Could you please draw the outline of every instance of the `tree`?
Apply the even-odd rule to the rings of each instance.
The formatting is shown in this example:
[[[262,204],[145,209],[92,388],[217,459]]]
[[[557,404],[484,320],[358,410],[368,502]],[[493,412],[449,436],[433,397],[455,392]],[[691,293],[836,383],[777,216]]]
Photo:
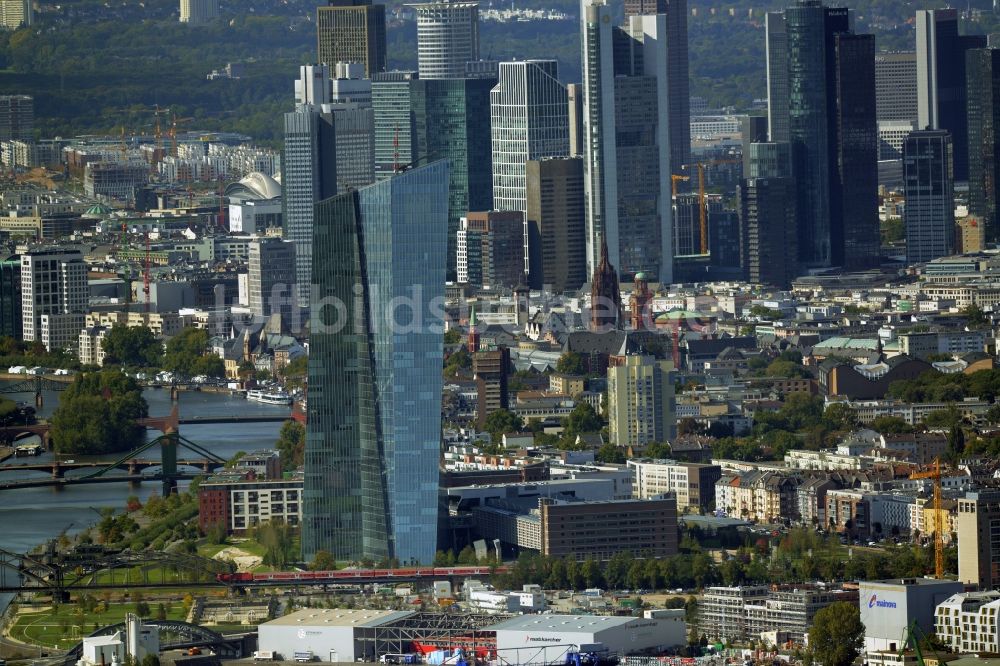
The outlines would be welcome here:
[[[966,318],[968,325],[974,327],[983,326],[987,324],[988,320],[983,311],[980,307],[974,304],[970,304],[961,310],[961,314]]]
[[[574,352],[565,352],[559,358],[556,365],[556,371],[561,374],[576,375],[581,375],[585,374],[584,360],[581,354]]]
[[[891,434],[905,434],[913,432],[914,428],[900,417],[892,416],[880,416],[872,420],[869,425],[871,429],[884,435]]]
[[[79,374],[62,395],[51,420],[51,437],[57,451],[64,453],[96,454],[125,451],[135,448],[143,442],[145,437],[145,428],[137,423],[138,419],[148,417],[148,406],[136,381],[119,370],[106,370],[101,372]]]
[[[295,420],[289,419],[283,423],[276,445],[277,450],[279,451],[283,469],[287,471],[292,471],[303,465],[306,431],[305,426]]]
[[[965,434],[961,426],[956,424],[952,426],[947,436],[947,449],[946,456],[949,461],[953,463],[957,463],[961,457],[965,449]]]
[[[585,433],[598,432],[604,427],[604,422],[589,403],[580,400],[576,405],[569,415],[563,420],[564,432],[566,436],[575,438],[577,434]]]
[[[308,565],[310,569],[316,571],[331,571],[336,569],[336,560],[331,553],[325,550],[320,550],[316,552],[312,562]]]
[[[609,442],[607,442],[599,448],[595,455],[595,459],[604,463],[609,463],[624,464],[626,461],[625,456],[621,448]]]
[[[817,612],[814,618],[813,625],[809,632],[809,644],[816,659],[825,666],[850,666],[860,653],[865,629],[860,619],[860,613],[857,605],[846,602],[836,602]]]
[[[104,365],[116,365],[146,367],[158,365],[164,347],[156,338],[151,329],[145,326],[130,327],[120,324],[115,324],[105,335],[101,343],[101,347],[105,354]]]
[[[521,417],[506,409],[499,409],[488,414],[484,422],[484,430],[490,434],[494,444],[498,444],[505,433],[520,432],[524,426],[523,421]]]
[[[188,376],[207,373],[199,373],[195,363],[206,353],[209,339],[207,330],[191,327],[183,330],[167,342],[162,364],[165,370]]]

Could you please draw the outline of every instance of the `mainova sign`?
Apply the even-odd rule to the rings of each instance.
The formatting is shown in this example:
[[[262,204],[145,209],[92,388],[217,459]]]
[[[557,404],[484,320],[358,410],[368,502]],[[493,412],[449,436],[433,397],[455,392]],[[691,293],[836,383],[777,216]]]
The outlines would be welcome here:
[[[877,593],[872,593],[868,601],[868,609],[879,608],[895,609],[898,605],[896,601],[888,601],[884,599],[879,599]]]

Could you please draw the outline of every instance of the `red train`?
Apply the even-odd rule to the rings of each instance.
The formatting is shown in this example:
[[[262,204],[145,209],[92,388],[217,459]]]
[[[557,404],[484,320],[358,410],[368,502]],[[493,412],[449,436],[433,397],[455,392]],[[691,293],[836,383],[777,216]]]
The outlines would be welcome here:
[[[251,583],[285,583],[325,581],[351,583],[365,582],[366,580],[379,581],[395,579],[408,580],[425,578],[429,579],[456,576],[485,576],[506,571],[504,566],[493,568],[486,566],[457,566],[453,567],[421,567],[390,569],[351,569],[327,571],[299,571],[254,573],[246,572],[217,574],[217,581],[228,584]]]

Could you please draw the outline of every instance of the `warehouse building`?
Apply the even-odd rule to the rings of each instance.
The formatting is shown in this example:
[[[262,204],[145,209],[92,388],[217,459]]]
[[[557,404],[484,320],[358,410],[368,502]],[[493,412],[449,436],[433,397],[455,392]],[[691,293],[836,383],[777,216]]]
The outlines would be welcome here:
[[[527,615],[511,618],[489,628],[496,633],[497,656],[505,662],[513,664],[544,663],[559,663],[564,661],[566,652],[578,650],[586,651],[589,646],[599,645],[613,654],[657,653],[686,643],[686,626],[683,608],[669,610],[647,611],[644,617],[544,615]]]
[[[903,647],[903,638],[914,621],[926,635],[935,632],[935,608],[954,594],[963,592],[965,586],[961,582],[923,578],[907,578],[859,582],[859,602],[861,619],[865,627],[864,649],[867,654],[886,651],[896,652]]]

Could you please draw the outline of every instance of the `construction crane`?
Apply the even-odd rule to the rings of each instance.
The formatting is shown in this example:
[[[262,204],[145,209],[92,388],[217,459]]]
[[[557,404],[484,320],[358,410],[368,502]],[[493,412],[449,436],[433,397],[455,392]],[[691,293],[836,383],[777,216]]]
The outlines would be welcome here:
[[[698,174],[698,191],[699,213],[700,241],[700,246],[701,254],[705,255],[709,254],[709,246],[707,216],[707,205],[705,191],[705,167],[710,165],[742,163],[742,159],[730,159],[716,159],[690,164],[682,165],[682,168],[688,168],[692,167],[697,168]]]
[[[672,194],[675,198],[678,194],[678,190],[677,183],[680,181],[689,181],[691,176],[672,174],[671,176]]]
[[[195,120],[191,117],[179,118],[175,115],[171,113],[171,124],[168,132],[171,142],[171,156],[177,157],[177,129],[178,125]]]
[[[943,540],[944,520],[942,513],[942,489],[940,459],[936,457],[930,470],[911,473],[910,479],[933,479],[933,492],[934,528],[935,578],[944,579],[944,544]]]

